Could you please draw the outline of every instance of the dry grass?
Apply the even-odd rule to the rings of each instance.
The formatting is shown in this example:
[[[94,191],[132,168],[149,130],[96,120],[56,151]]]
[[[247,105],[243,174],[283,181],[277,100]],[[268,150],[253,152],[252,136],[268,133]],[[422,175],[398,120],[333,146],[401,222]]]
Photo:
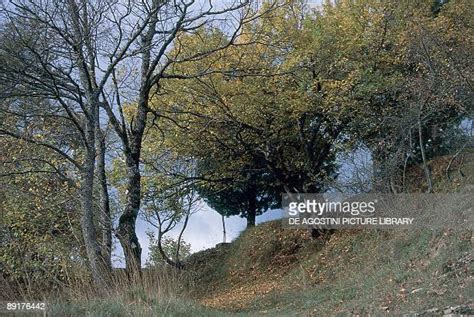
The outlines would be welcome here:
[[[448,306],[472,305],[474,292],[473,252],[473,233],[468,228],[399,230],[386,231],[374,230],[339,230],[334,234],[315,241],[309,239],[307,230],[283,229],[278,221],[263,224],[246,231],[230,245],[195,254],[189,260],[189,265],[194,269],[197,291],[192,295],[204,305],[233,312],[282,316],[297,316],[367,315],[419,313],[435,308],[441,311]],[[437,192],[461,192],[456,197],[461,200],[448,203],[454,210],[444,210],[448,212],[468,208],[474,173],[474,161],[472,155],[468,155],[462,166],[454,165],[450,181],[445,178],[446,157],[432,162]],[[423,178],[415,173],[411,176],[423,182]]]
[[[200,252],[190,257],[186,263],[189,270],[184,275],[171,268],[145,269],[142,276],[127,277],[124,271],[117,270],[109,277],[110,283],[106,290],[96,290],[87,275],[76,270],[67,275],[68,284],[42,297],[50,304],[49,316],[224,316],[229,315],[250,316],[267,314],[276,316],[371,315],[418,313],[434,308],[442,310],[446,306],[472,304],[474,291],[472,258],[474,237],[471,230],[401,230],[387,231],[365,230],[341,230],[317,240],[310,240],[308,230],[283,229],[279,222],[270,222],[246,231],[233,243]],[[471,154],[462,167],[457,165],[448,182],[444,177],[445,158],[432,163],[436,178],[436,190],[448,192],[472,188],[474,172],[474,161]],[[5,280],[0,280],[1,292],[15,299],[19,296]],[[42,298],[39,294],[21,294],[23,299]],[[414,171],[412,177],[422,180]]]
[[[91,278],[86,274],[79,274],[79,271],[68,273],[68,285],[64,284],[59,288],[41,291],[34,294],[30,292],[19,293],[15,291],[16,287],[11,286],[12,281],[0,280],[2,289],[2,299],[26,302],[38,301],[47,303],[48,309],[48,316],[155,316],[214,316],[216,313],[195,303],[187,297],[186,287],[193,287],[189,280],[185,281],[186,276],[172,268],[164,267],[149,269],[144,269],[141,275],[127,276],[124,270],[115,270],[106,278],[108,286],[103,289],[97,289],[92,282]],[[31,317],[32,313],[28,313]]]

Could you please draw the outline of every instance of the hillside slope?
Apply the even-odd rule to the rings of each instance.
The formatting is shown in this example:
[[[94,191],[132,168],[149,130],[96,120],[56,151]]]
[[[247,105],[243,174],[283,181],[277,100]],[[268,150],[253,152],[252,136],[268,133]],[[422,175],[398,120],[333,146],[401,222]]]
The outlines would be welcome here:
[[[225,244],[195,254],[188,259],[187,265],[193,275],[193,297],[202,304],[218,310],[242,314],[265,314],[283,316],[309,316],[359,314],[425,314],[474,313],[473,235],[471,230],[464,228],[444,230],[339,230],[334,234],[321,237],[317,240],[311,239],[306,229],[283,229],[278,221],[263,224],[242,233],[240,237],[230,244]],[[453,208],[472,208],[471,203],[474,192],[473,187],[474,164],[471,156],[463,165],[462,172],[453,169],[451,180],[446,182],[440,175],[436,187],[438,191],[461,191],[460,201],[452,201]],[[446,158],[431,163],[433,170],[445,171]]]

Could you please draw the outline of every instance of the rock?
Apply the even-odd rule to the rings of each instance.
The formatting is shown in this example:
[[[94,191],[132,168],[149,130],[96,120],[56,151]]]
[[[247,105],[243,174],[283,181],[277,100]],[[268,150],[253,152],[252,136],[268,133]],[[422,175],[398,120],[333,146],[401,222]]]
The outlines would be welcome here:
[[[447,307],[449,308],[443,310],[443,312],[446,316],[446,314],[450,314],[453,313],[453,309],[451,307]]]
[[[450,306],[444,309],[443,311],[444,315],[460,315],[458,314],[466,315],[470,315],[474,314],[474,307],[471,305],[459,305],[455,306]]]
[[[415,289],[411,291],[412,294],[416,293],[424,289],[422,288],[417,288],[419,289]]]

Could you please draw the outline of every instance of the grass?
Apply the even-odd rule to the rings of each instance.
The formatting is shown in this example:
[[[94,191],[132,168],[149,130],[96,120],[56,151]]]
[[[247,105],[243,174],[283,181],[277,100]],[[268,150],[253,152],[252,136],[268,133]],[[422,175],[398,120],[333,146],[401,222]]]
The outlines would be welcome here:
[[[316,240],[310,239],[307,230],[283,229],[278,222],[270,222],[245,231],[240,237],[224,250],[207,250],[190,258],[190,263],[197,281],[195,299],[207,306],[233,312],[282,316],[308,316],[360,314],[409,314],[420,313],[435,308],[441,311],[448,306],[472,305],[474,297],[472,254],[472,229],[429,229],[380,231],[372,230],[339,230],[335,234]],[[446,212],[469,208],[467,191],[472,191],[474,171],[474,156],[470,153],[461,168],[463,177],[455,164],[451,176],[451,180],[445,179],[445,159],[430,163],[435,173],[435,189],[439,192],[465,192],[458,201],[449,202],[452,209]],[[423,180],[415,171],[412,175],[419,181]],[[207,263],[203,267],[198,263]]]
[[[183,286],[192,287],[192,283],[185,281],[185,276],[170,268],[144,269],[142,278],[136,277],[127,278],[123,271],[117,271],[111,276],[109,288],[104,292],[99,292],[90,286],[89,281],[79,282],[70,286],[62,291],[58,297],[51,297],[47,299],[48,305],[48,316],[97,316],[104,317],[109,316],[113,317],[128,316],[223,316],[226,314],[203,306],[189,298]]]
[[[463,305],[472,305],[474,297],[473,268],[473,239],[472,230],[463,229],[371,230],[342,230],[313,240],[306,229],[284,229],[277,220],[246,230],[234,242],[194,254],[186,261],[187,270],[185,274],[178,274],[172,270],[144,271],[144,278],[129,282],[124,276],[114,276],[112,286],[107,294],[95,294],[86,281],[66,290],[58,297],[50,300],[48,316],[254,316],[258,315],[293,316],[399,315],[421,313],[433,308],[441,311],[448,306]],[[435,187],[439,191],[471,191],[474,178],[474,161],[471,156],[462,167],[463,178],[457,169],[453,170],[451,180],[438,176]],[[452,208],[468,208],[466,201],[470,196],[465,192],[463,201],[452,201]],[[444,171],[433,161],[433,170]],[[466,308],[465,313],[474,313]]]
[[[469,280],[473,276],[468,263],[460,263],[450,274],[442,270],[450,263],[457,263],[464,253],[472,248],[471,241],[460,232],[448,232],[427,230],[420,232],[406,232],[378,233],[373,231],[341,232],[334,235],[319,252],[312,254],[301,253],[298,262],[286,267],[287,271],[278,277],[279,286],[264,294],[254,293],[254,299],[240,301],[235,296],[252,290],[251,286],[268,279],[269,275],[263,270],[258,274],[254,273],[248,282],[242,281],[235,286],[231,284],[221,285],[213,295],[213,301],[204,301],[212,306],[224,308],[231,311],[253,313],[257,312],[280,316],[301,315],[323,315],[352,314],[378,314],[391,312],[396,314],[420,312],[434,307],[441,308],[452,305],[465,304],[471,300],[474,290]],[[237,259],[232,257],[241,255],[244,250],[239,250],[233,255],[229,255],[225,263],[230,263]],[[272,224],[267,224],[260,227],[263,232],[272,232]],[[440,253],[434,254],[441,241],[443,245]]]
[[[86,302],[62,303],[53,304],[49,312],[49,316],[86,316],[109,317],[148,316],[200,316],[224,316],[225,314],[199,305],[188,300],[178,299],[173,299],[145,302],[135,302],[129,303],[119,300],[107,299],[109,300],[95,300]]]

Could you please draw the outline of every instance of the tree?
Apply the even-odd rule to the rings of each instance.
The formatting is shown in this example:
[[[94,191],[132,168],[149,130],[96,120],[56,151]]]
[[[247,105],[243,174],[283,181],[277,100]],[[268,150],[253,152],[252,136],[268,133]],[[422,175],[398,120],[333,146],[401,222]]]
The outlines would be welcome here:
[[[141,249],[135,233],[135,222],[140,209],[141,197],[141,186],[140,163],[142,146],[148,115],[152,113],[157,119],[161,117],[159,109],[152,110],[150,103],[150,97],[160,93],[160,87],[164,79],[172,78],[197,77],[201,73],[175,73],[169,71],[172,65],[192,61],[197,61],[206,56],[211,56],[215,53],[233,44],[243,25],[255,18],[250,9],[249,1],[245,0],[230,3],[219,9],[215,8],[211,2],[201,7],[194,6],[194,1],[173,2],[154,0],[149,6],[145,8],[147,20],[143,25],[136,53],[140,56],[139,80],[138,88],[136,94],[136,106],[128,124],[124,120],[123,116],[117,117],[112,107],[113,103],[122,113],[123,107],[120,98],[103,103],[113,127],[121,140],[125,159],[127,182],[127,202],[124,211],[120,217],[117,234],[124,250],[128,268],[140,267]],[[224,26],[230,31],[230,36],[224,39],[216,45],[198,53],[188,56],[181,54],[181,39],[188,33],[192,33],[206,27],[212,27],[213,21],[226,14],[228,23]],[[118,96],[124,82],[119,83],[115,78],[113,84]],[[173,44],[176,49],[173,50],[174,54],[168,54]],[[168,23],[161,23],[164,19]]]
[[[26,142],[14,142],[9,138],[1,137],[0,142],[2,150],[0,157],[0,196],[2,201],[0,230],[2,234],[0,241],[0,268],[2,275],[17,291],[17,296],[39,299],[37,295],[47,290],[54,291],[60,289],[74,277],[83,277],[85,258],[84,245],[80,239],[79,201],[75,197],[77,193],[77,187],[65,175],[68,164],[50,150],[39,149]]]
[[[328,106],[338,109],[339,115],[349,119],[350,125],[346,132],[354,146],[358,146],[360,142],[370,149],[374,168],[374,189],[399,191],[400,175],[407,165],[429,160],[430,156],[442,154],[443,150],[434,143],[442,144],[440,129],[445,130],[456,125],[465,114],[470,87],[468,56],[460,44],[473,41],[469,36],[464,38],[457,32],[467,28],[465,12],[472,6],[465,1],[453,1],[443,5],[439,13],[433,16],[429,2],[422,5],[413,3],[389,1],[382,3],[368,0],[364,1],[339,1],[333,4],[326,3],[316,17],[307,21],[312,35],[311,45],[308,49],[312,68]],[[426,175],[429,180],[429,171],[425,168]]]
[[[200,59],[231,45],[238,36],[242,25],[256,18],[248,1],[243,0],[216,7],[211,1],[200,5],[194,1],[169,1],[153,0],[141,2],[111,3],[83,0],[69,0],[65,5],[60,1],[40,2],[39,1],[13,1],[2,9],[3,15],[10,26],[12,41],[23,46],[28,53],[28,59],[4,46],[9,60],[16,60],[20,66],[4,68],[5,80],[17,89],[19,82],[24,90],[40,94],[58,104],[81,134],[84,145],[84,160],[78,162],[62,151],[65,157],[75,164],[82,175],[82,227],[92,271],[99,285],[101,278],[101,251],[98,245],[93,220],[93,181],[97,152],[96,143],[101,144],[98,131],[103,120],[102,110],[107,115],[111,126],[119,138],[124,159],[127,184],[125,206],[119,220],[117,236],[123,248],[128,270],[140,269],[141,249],[135,231],[135,224],[141,202],[141,183],[140,162],[143,139],[150,112],[160,118],[159,111],[152,112],[149,104],[150,96],[159,93],[162,79],[194,76],[198,74],[168,72],[171,65]],[[170,54],[171,47],[179,48],[181,37],[205,27],[216,27],[223,16],[227,17],[223,26],[230,35],[214,46],[190,56],[182,56],[179,49]],[[134,103],[129,116],[124,116],[125,104]],[[42,34],[42,41],[37,40],[37,34]],[[2,133],[10,133],[6,128]],[[103,179],[103,172],[98,174]]]
[[[176,156],[171,150],[162,145],[162,152],[158,152],[149,145],[156,144],[152,141],[147,141],[144,156],[147,161],[143,172],[146,178],[143,184],[143,209],[142,216],[156,231],[156,235],[151,231],[148,235],[152,240],[155,251],[155,261],[159,258],[168,265],[180,269],[184,267],[182,260],[180,248],[184,247],[183,253],[187,250],[188,246],[183,240],[183,235],[187,227],[190,217],[200,209],[200,198],[197,194],[196,187],[191,180],[195,174],[195,165],[194,160]],[[177,233],[176,243],[174,252],[170,253],[171,242],[167,236],[174,229]],[[152,131],[150,135],[155,135]]]
[[[80,174],[80,191],[82,211],[81,224],[83,237],[91,270],[96,284],[102,288],[104,284],[104,276],[107,260],[103,259],[100,246],[97,241],[94,221],[93,194],[96,148],[95,144],[99,118],[100,89],[105,83],[98,84],[95,75],[95,56],[89,49],[93,40],[88,32],[88,22],[80,17],[81,12],[74,1],[69,1],[65,6],[57,3],[13,2],[2,8],[3,25],[1,54],[3,59],[1,73],[3,84],[2,97],[5,101],[1,105],[15,109],[15,98],[34,97],[45,101],[42,105],[52,106],[48,109],[41,109],[36,113],[21,113],[17,115],[32,118],[47,118],[51,116],[58,118],[58,123],[67,123],[63,126],[73,126],[78,137],[80,149],[70,144],[58,142],[53,135],[40,133],[32,134],[27,130],[30,126],[17,128],[2,125],[1,133],[51,150],[60,155],[74,166]],[[85,5],[81,8],[85,13],[89,8]],[[94,21],[97,16],[88,16]],[[77,138],[73,143],[77,144]]]
[[[236,185],[237,189],[245,188],[246,179],[256,167],[261,175],[270,175],[274,182],[271,187],[284,189],[289,192],[324,192],[326,180],[335,176],[334,160],[336,149],[343,140],[343,132],[346,122],[327,111],[327,107],[306,83],[312,74],[306,70],[299,57],[299,48],[306,44],[298,42],[306,38],[299,15],[290,9],[299,9],[296,5],[272,13],[244,29],[246,36],[255,40],[253,45],[237,46],[221,52],[220,58],[213,59],[215,69],[221,71],[183,82],[169,81],[163,88],[167,93],[167,108],[160,108],[182,126],[175,128],[175,142],[182,152],[199,160],[220,162],[213,167],[211,175],[203,175],[203,181],[214,183],[227,181]],[[219,33],[203,33],[189,39],[188,50],[199,51],[200,47],[219,38]],[[189,69],[204,69],[209,61],[177,66]]]
[[[161,238],[163,239],[159,243],[152,232],[147,232],[150,241],[149,252],[149,256],[147,262],[147,266],[152,266],[156,267],[164,264],[168,264],[169,260],[175,263],[181,263],[184,258],[188,257],[191,253],[191,245],[183,240],[178,241],[170,237]]]
[[[245,167],[241,173],[241,178],[226,182],[210,183],[202,182],[198,189],[199,194],[210,207],[214,209],[224,217],[228,217],[234,215],[238,215],[247,219],[247,228],[255,226],[256,222],[256,216],[261,214],[272,208],[277,208],[280,204],[281,194],[280,196],[281,189],[272,188],[275,181],[267,171],[266,175],[264,170],[261,165],[260,170],[256,167]],[[202,175],[209,175],[210,173],[205,171],[210,169],[217,170],[223,170],[216,166],[216,161],[209,162],[201,161],[198,165],[198,173]]]

